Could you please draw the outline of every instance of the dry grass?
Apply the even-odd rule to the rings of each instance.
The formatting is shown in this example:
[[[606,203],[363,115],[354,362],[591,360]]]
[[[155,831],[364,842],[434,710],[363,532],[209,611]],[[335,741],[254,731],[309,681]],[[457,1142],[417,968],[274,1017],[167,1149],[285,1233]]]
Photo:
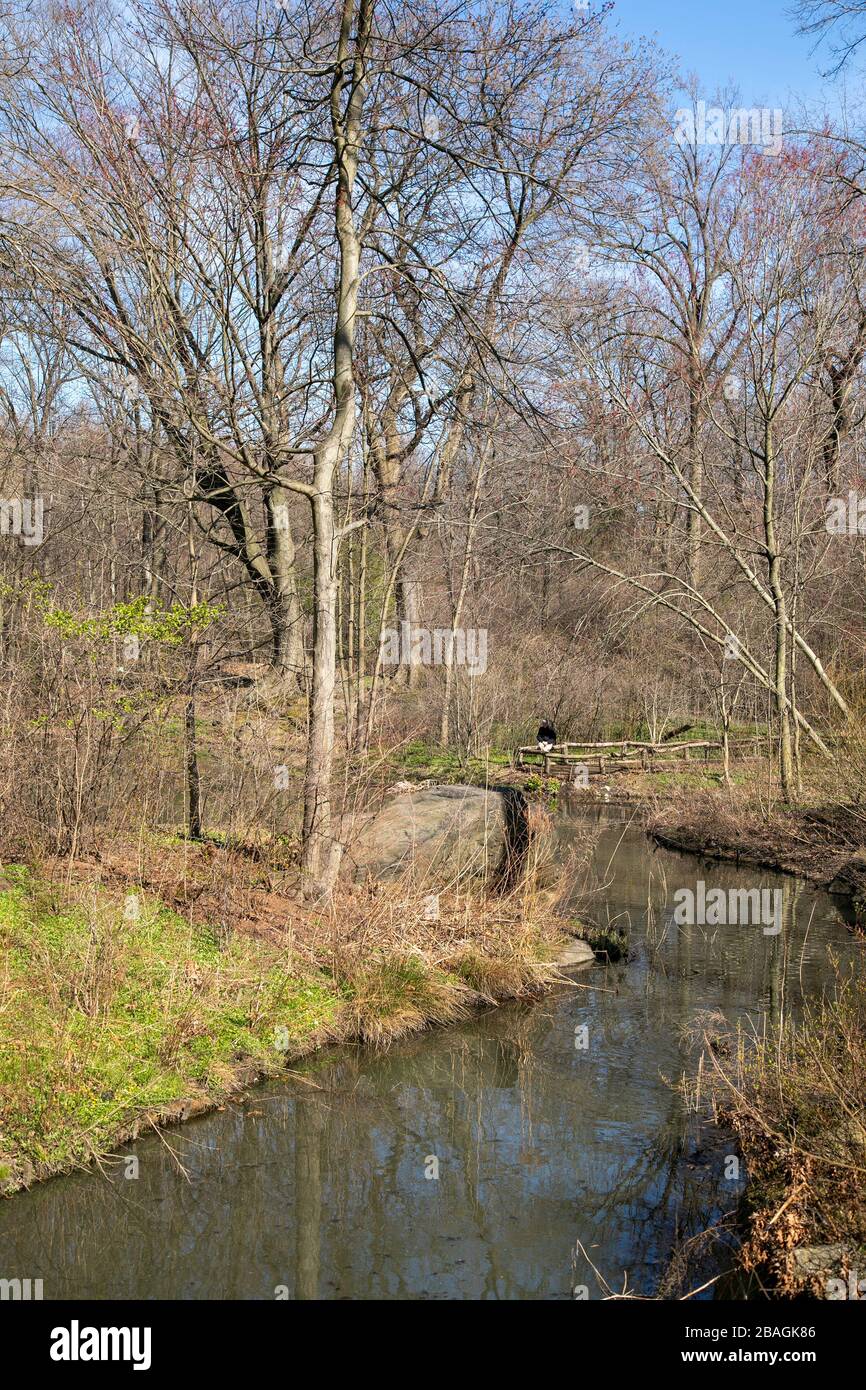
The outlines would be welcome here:
[[[562,942],[562,927],[550,909],[557,890],[550,886],[540,889],[533,871],[520,887],[501,896],[477,884],[455,883],[434,893],[430,882],[409,878],[393,883],[344,888],[321,921],[314,949],[317,960],[324,962],[350,997],[351,1031],[363,1041],[383,1045],[428,1025],[454,1022],[479,1006],[535,995],[563,977],[552,963]],[[430,919],[431,905],[435,903],[435,920]]]
[[[850,808],[837,805],[824,807],[780,808],[770,812],[745,797],[732,800],[722,793],[691,793],[649,809],[647,831],[664,846],[741,863],[748,863],[795,874],[827,885],[866,838],[866,823]]]
[[[476,995],[459,980],[436,968],[419,953],[393,956],[384,955],[358,967],[346,985],[348,996],[346,1011],[350,1033],[363,1042],[379,1047],[386,1046],[432,1024],[444,1025],[468,1017],[477,1001]]]
[[[800,1247],[841,1246],[846,1253],[836,1266],[805,1280],[813,1293],[824,1297],[826,1276],[845,1277],[851,1269],[866,1275],[866,978],[839,978],[833,998],[808,1006],[801,1023],[768,1024],[762,1034],[738,1032],[720,1040],[716,1024],[706,1035],[698,1087],[712,1102],[716,1120],[736,1133],[749,1175],[747,1192],[748,1226],[741,1253],[744,1269],[755,1273],[775,1296],[792,1296],[803,1291],[804,1276],[793,1254]]]

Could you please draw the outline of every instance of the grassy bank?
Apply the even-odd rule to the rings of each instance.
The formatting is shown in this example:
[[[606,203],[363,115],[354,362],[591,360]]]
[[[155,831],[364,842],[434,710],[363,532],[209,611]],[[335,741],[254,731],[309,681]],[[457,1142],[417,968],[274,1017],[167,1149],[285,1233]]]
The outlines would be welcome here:
[[[553,961],[560,935],[530,894],[501,900],[442,894],[440,922],[427,924],[421,907],[398,890],[346,895],[323,918],[285,900],[281,926],[263,917],[260,930],[240,929],[223,915],[217,926],[201,913],[202,893],[189,894],[200,910],[182,913],[151,893],[92,882],[57,884],[15,865],[4,870],[0,896],[0,1190],[8,1191],[92,1160],[153,1124],[179,1120],[212,1107],[256,1079],[278,1075],[292,1059],[331,1041],[356,1040],[381,1045],[431,1024],[453,1022],[480,1005],[536,993],[559,977]]]
[[[716,1121],[736,1134],[749,1179],[743,1203],[741,1263],[771,1297],[790,1297],[807,1292],[821,1298],[846,1296],[850,1277],[866,1281],[866,1003],[866,978],[840,979],[833,997],[808,1006],[801,1022],[767,1026],[765,1033],[706,1037],[701,1085],[710,1089]]]

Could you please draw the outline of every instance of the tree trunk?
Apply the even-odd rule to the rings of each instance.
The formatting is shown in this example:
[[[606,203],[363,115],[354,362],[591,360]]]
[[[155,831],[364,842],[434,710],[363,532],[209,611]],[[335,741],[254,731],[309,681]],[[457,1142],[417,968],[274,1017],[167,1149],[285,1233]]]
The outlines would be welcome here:
[[[452,627],[454,631],[460,626],[474,548],[480,492],[487,461],[492,447],[491,443],[498,420],[498,416],[492,424],[488,440],[484,445],[475,478],[468,517],[459,591],[453,608]],[[446,667],[445,683],[440,728],[440,745],[446,747],[450,737],[450,710],[453,681],[453,646]]]
[[[187,808],[187,837],[192,840],[200,840],[202,835],[201,807],[200,802],[200,778],[197,757],[196,730],[196,706],[194,693],[190,693],[186,701],[184,719]]]
[[[414,640],[415,634],[420,625],[420,584],[414,572],[414,565],[418,558],[417,551],[420,541],[416,538],[415,543],[411,544],[404,558],[397,581],[396,607],[397,629],[402,633],[405,629],[401,626],[405,622],[408,626],[410,654],[414,652],[416,647]],[[397,671],[404,671],[407,689],[416,689],[419,683],[420,663],[411,658],[406,667],[399,667]]]
[[[268,560],[272,578],[272,590],[269,603],[269,616],[272,633],[272,670],[293,691],[303,685],[304,659],[303,618],[298,591],[294,543],[288,512],[288,494],[281,488],[273,488],[267,496],[268,534]]]
[[[334,699],[336,684],[337,631],[337,587],[335,522],[332,495],[319,491],[313,500],[314,552],[313,662],[310,719],[305,778],[303,834],[305,890],[310,893],[329,888],[331,819],[330,782],[334,748]]]
[[[202,835],[200,795],[200,777],[197,756],[196,727],[196,690],[198,666],[198,644],[193,633],[189,664],[188,691],[184,714],[184,740],[187,802],[187,836],[193,840],[200,840]],[[190,611],[198,606],[198,589],[197,585],[198,559],[195,545],[193,504],[189,503],[187,509],[187,539],[191,578]]]
[[[703,467],[701,425],[701,399],[700,362],[693,360],[690,365],[689,398],[689,475],[692,491],[700,503],[703,496]],[[701,573],[702,518],[699,509],[691,509],[687,518],[688,542],[688,574],[691,585],[696,588],[700,587]]]
[[[352,194],[357,168],[361,116],[366,86],[366,54],[372,21],[373,0],[360,0],[356,25],[353,0],[344,0],[331,101],[331,129],[337,168],[335,225],[340,261],[333,349],[334,418],[327,436],[315,453],[310,500],[313,514],[314,606],[313,664],[309,733],[304,788],[302,883],[306,896],[329,896],[339,869],[340,844],[331,838],[331,778],[334,748],[334,701],[336,688],[338,552],[333,480],[340,460],[348,454],[354,434],[356,411],[355,397],[354,342],[360,279],[360,240],[354,220]],[[353,41],[356,51],[350,68],[349,53]],[[349,92],[345,112],[342,104],[345,89]]]
[[[765,439],[764,533],[768,568],[768,586],[773,597],[775,650],[773,679],[774,685],[774,697],[780,732],[780,773],[783,794],[786,800],[791,800],[794,792],[794,777],[791,732],[791,717],[788,693],[788,622],[785,596],[781,578],[781,557],[778,550],[774,518],[776,467],[772,434],[767,429]]]

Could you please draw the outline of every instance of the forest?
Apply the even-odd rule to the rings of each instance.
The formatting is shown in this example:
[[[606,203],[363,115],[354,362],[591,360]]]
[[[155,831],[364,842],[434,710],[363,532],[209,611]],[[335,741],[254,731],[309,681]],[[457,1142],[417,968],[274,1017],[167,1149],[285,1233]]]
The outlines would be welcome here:
[[[780,24],[810,41],[812,67],[850,86],[835,105],[753,106],[751,92],[705,85],[663,42],[623,32],[614,5],[550,0],[283,0],[9,0],[0,17],[0,837],[0,1185],[25,1224],[32,1183],[100,1160],[151,1127],[205,1113],[323,1046],[399,1047],[428,1024],[459,1026],[476,1009],[559,995],[563,934],[584,944],[600,978],[664,956],[654,908],[631,901],[631,938],[603,817],[616,813],[667,854],[666,932],[696,930],[672,908],[709,856],[731,895],[776,891],[767,1025],[720,1046],[721,1013],[738,1028],[740,998],[701,1000],[701,1069],[683,1083],[685,1116],[708,1105],[752,1174],[738,1244],[742,1277],[778,1298],[864,1268],[866,814],[866,128],[859,105],[866,2],[801,0]],[[306,1189],[294,1297],[319,1297],[322,1119],[301,1138]],[[423,861],[421,815],[439,832],[456,805],[492,857],[506,840],[508,867],[480,878],[448,841],[445,878]],[[828,973],[809,987],[809,893]],[[416,826],[414,877],[391,873],[405,825]],[[627,839],[621,882],[654,870]],[[571,825],[567,855],[552,847],[564,815]],[[517,1281],[504,1296],[558,1296]],[[643,1296],[678,1295],[646,1274]],[[646,954],[634,938],[636,912],[646,912]]]

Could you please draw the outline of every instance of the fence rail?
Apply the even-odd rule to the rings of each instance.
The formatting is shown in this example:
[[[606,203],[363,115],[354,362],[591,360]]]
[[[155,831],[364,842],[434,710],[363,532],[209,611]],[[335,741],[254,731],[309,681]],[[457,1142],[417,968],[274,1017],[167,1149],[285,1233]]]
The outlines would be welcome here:
[[[588,776],[596,776],[634,768],[662,770],[661,759],[674,754],[669,765],[676,766],[679,761],[691,761],[693,753],[699,754],[702,762],[709,764],[711,752],[722,753],[723,745],[722,740],[705,740],[658,742],[654,743],[634,740],[616,740],[600,742],[567,742],[556,745],[547,753],[532,745],[520,747],[516,751],[516,763],[518,767],[526,766],[530,758],[542,763],[547,774],[554,765],[574,766],[584,764],[588,767]],[[728,739],[729,752],[733,754],[765,745],[766,740],[758,736],[741,736]]]

